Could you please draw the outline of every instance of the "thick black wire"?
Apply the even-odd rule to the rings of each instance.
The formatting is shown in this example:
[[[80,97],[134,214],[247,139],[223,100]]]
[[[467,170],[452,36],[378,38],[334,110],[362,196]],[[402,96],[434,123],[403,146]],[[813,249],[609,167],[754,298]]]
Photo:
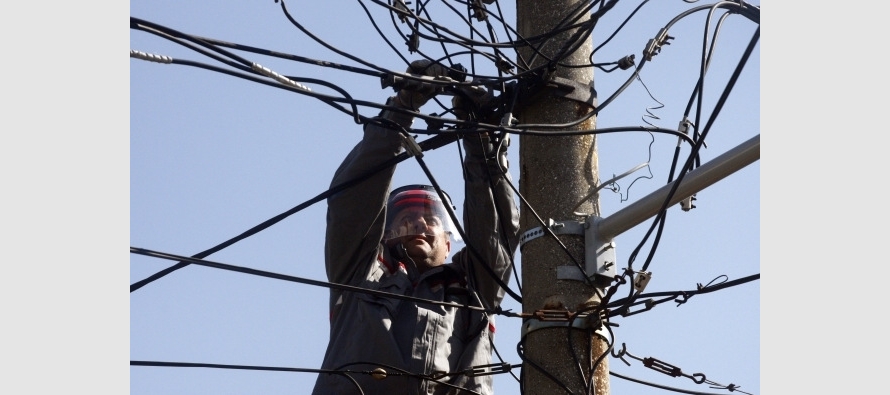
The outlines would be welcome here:
[[[522,297],[514,292],[508,285],[501,280],[489,265],[487,265],[481,254],[473,245],[467,242],[466,246],[468,251],[476,258],[477,262],[481,264],[483,268],[490,276],[505,292],[513,297],[517,302],[522,303]],[[420,156],[414,156],[421,168],[443,201],[446,201],[442,193],[440,186],[425,163]],[[468,239],[452,207],[448,205],[444,205],[458,232],[464,240]],[[474,263],[468,259],[468,263],[471,267]],[[488,308],[493,308],[493,306],[484,306]],[[470,281],[474,280],[471,276]],[[484,304],[489,301],[483,301]],[[475,284],[472,284],[475,289]]]
[[[517,314],[507,313],[499,309],[489,309],[466,304],[461,304],[431,300],[405,295],[336,283],[315,280],[250,268],[201,259],[191,258],[175,254],[167,253],[131,246],[130,253],[170,260],[176,260],[193,264],[263,277],[304,284],[357,293],[362,293],[382,297],[409,301],[417,303],[474,310],[492,314],[497,314],[516,318]]]
[[[609,371],[610,375],[626,380],[641,384],[670,391],[689,394],[696,395],[726,395],[722,393],[709,393],[694,391],[686,390],[673,387],[666,386],[637,379],[622,375],[613,371]]]
[[[615,30],[612,34],[608,37],[599,45],[592,50],[591,56],[604,46],[610,42],[644,5],[648,3],[649,0],[643,0],[628,16]]]
[[[390,365],[374,362],[359,361],[355,362],[352,362],[338,366],[335,370],[340,370],[352,365],[369,365],[382,367],[399,372],[395,374],[388,372],[385,374],[390,375],[396,375],[414,377],[419,379],[433,381],[448,387],[456,389],[462,392],[468,392],[472,394],[482,395],[478,392],[471,390],[443,381],[431,375],[415,373]],[[462,372],[446,372],[437,377],[445,377],[465,374]]]
[[[361,394],[365,394],[357,381],[347,374],[350,373],[360,373],[369,374],[372,372],[357,372],[322,369],[293,368],[260,366],[238,365],[199,363],[171,362],[161,361],[147,361],[131,360],[129,365],[135,366],[172,367],[212,368],[219,369],[250,370],[292,372],[342,375],[348,379],[354,384]]]
[[[527,358],[524,353],[524,347],[526,339],[524,335],[517,344],[517,354],[523,362],[523,368],[527,364],[538,371],[546,377],[564,389],[567,394],[574,394],[561,380],[533,361]],[[520,375],[525,376],[525,367]],[[524,393],[524,388],[521,388],[521,393]],[[525,379],[520,383],[524,384]],[[547,329],[546,327],[541,329]]]
[[[404,152],[397,156],[373,167],[363,174],[357,177],[335,186],[304,202],[253,227],[242,233],[211,248],[194,255],[190,258],[200,259],[204,258],[263,230],[299,211],[327,198],[332,195],[364,180],[378,172],[393,166],[411,157]],[[172,272],[188,265],[184,260],[171,267],[167,268],[131,285],[129,289],[131,293],[148,284]],[[454,134],[431,138],[420,143],[421,148],[430,149],[437,148],[443,144],[443,140],[447,143],[457,138]]]

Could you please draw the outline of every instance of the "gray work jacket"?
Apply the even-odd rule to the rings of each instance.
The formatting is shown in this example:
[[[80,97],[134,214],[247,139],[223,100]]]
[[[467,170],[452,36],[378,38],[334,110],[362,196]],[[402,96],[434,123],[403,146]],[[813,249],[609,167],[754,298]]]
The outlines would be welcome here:
[[[481,265],[488,265],[504,284],[509,283],[511,259],[517,245],[519,214],[514,202],[506,160],[506,142],[495,152],[487,137],[468,136],[463,143],[467,153],[464,163],[467,171],[463,223],[467,245],[475,248],[483,258],[481,263],[465,246],[453,256],[452,262],[429,270],[420,275],[394,257],[381,243],[384,230],[385,208],[395,167],[381,171],[362,182],[329,198],[328,205],[325,256],[328,279],[332,282],[425,299],[491,308],[499,305],[505,292]],[[492,394],[491,375],[452,374],[491,363],[491,350],[495,328],[494,317],[477,310],[396,299],[363,293],[331,289],[330,298],[330,339],[321,369],[340,372],[349,371],[358,373],[320,373],[312,393],[316,395],[339,394]],[[401,138],[396,131],[368,123],[364,129],[364,136],[344,160],[333,178],[332,186],[348,181],[402,152]],[[381,367],[387,374],[385,378],[362,374]],[[485,161],[485,155],[495,159]]]

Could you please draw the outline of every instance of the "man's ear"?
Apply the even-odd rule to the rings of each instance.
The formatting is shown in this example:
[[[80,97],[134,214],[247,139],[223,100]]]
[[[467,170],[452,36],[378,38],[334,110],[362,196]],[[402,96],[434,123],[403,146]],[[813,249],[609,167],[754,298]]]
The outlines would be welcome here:
[[[447,253],[450,253],[451,246],[450,237],[449,240],[446,241],[446,245]]]

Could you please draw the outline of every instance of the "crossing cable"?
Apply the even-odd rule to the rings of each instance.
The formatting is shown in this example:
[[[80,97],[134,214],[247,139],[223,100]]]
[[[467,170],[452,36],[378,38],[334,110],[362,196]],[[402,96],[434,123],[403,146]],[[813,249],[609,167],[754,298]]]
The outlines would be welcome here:
[[[498,285],[514,298],[517,302],[522,303],[522,297],[514,292],[509,287],[494,271],[488,264],[485,264],[485,260],[482,255],[473,245],[468,242],[466,246],[468,250],[482,266],[482,267]],[[426,164],[422,159],[420,155],[416,155],[415,157],[419,165],[433,186],[442,201],[447,201],[444,196],[440,187]],[[446,204],[444,206],[450,217],[457,231],[464,240],[469,240],[458,219],[456,214],[451,206]],[[472,267],[475,263],[468,260],[469,267]],[[487,300],[482,302],[487,304]],[[497,214],[500,218],[500,213]]]
[[[277,222],[295,212],[309,205],[302,205],[263,223],[229,241],[232,243],[247,237]],[[156,274],[138,283],[131,285],[131,292],[156,279],[187,265],[186,263],[181,263]],[[510,289],[502,280],[495,275],[490,267],[483,265],[483,266],[501,287],[516,300],[521,303],[521,297]],[[327,191],[330,193],[320,195],[308,202],[311,205],[337,191]],[[472,253],[481,261],[480,254],[468,244]],[[208,256],[208,250],[201,254],[194,256],[200,258]],[[232,244],[227,242],[222,244],[226,246]],[[218,251],[212,248],[210,253]],[[462,233],[462,229],[458,227],[458,231]],[[388,167],[384,165],[381,169]],[[456,216],[451,212],[452,217]],[[357,117],[357,122],[360,121]],[[429,173],[428,176],[432,177]],[[455,223],[458,223],[455,219]]]
[[[625,89],[629,82],[633,80],[633,76],[624,84],[626,85],[614,93],[610,98],[605,101],[592,113],[588,114],[584,117],[570,124],[554,125],[516,125],[522,128],[518,130],[514,130],[511,132],[517,133],[517,132],[521,133],[523,128],[524,129],[531,127],[538,127],[544,129],[548,129],[554,127],[566,127],[575,124],[584,120],[597,113],[604,107],[622,91]],[[352,114],[339,107],[335,106],[348,114],[355,116],[357,124],[360,121],[358,117],[357,111],[354,110]],[[261,80],[253,79],[254,81],[263,83],[279,87],[283,87],[274,83],[274,85],[265,80]],[[422,115],[417,116],[421,118],[429,121],[435,118]],[[499,126],[478,124],[477,127],[488,127],[497,128]],[[373,65],[367,64],[383,73],[384,69]],[[291,58],[291,59],[304,61],[307,59],[297,59],[292,56],[285,56],[285,58]],[[148,22],[143,22],[157,28],[161,26]],[[364,102],[360,105],[373,106],[375,105],[371,103]],[[248,78],[247,77],[229,72],[227,73],[244,78]],[[415,78],[409,75],[399,75],[405,78]],[[188,36],[195,40],[199,40],[198,36]],[[642,68],[643,64],[642,62],[637,68],[637,72]],[[363,72],[371,76],[373,72],[367,71]],[[324,101],[332,105],[332,103],[326,100],[322,97],[319,97]],[[174,31],[170,28],[169,30],[179,35],[186,36]],[[284,7],[284,3],[282,1],[282,7]],[[333,99],[329,99],[332,101],[338,101]],[[526,131],[530,133],[533,133],[533,131]],[[299,92],[304,94],[307,92]],[[441,121],[441,117],[437,120]],[[541,68],[539,66],[536,70]],[[355,70],[361,70],[359,69],[352,69]],[[249,47],[244,49],[250,49]],[[341,93],[344,93],[341,89]],[[507,128],[502,130],[508,130]],[[135,19],[134,17],[130,20]],[[215,71],[220,71],[219,69]],[[293,21],[294,23],[297,21]],[[342,99],[339,101],[343,101]]]
[[[558,124],[522,124],[516,126],[521,128],[562,129],[578,125],[596,115],[615,100],[636,78],[644,66],[652,56],[658,52],[661,46],[652,46],[651,44],[647,46],[644,57],[635,69],[633,74],[614,92],[605,100],[601,103],[592,111],[577,119],[566,123]],[[715,7],[722,8],[727,8],[747,17],[751,21],[759,25],[759,8],[750,5],[740,0],[738,1],[726,1],[718,3]],[[687,10],[676,17],[664,28],[659,33],[659,37],[650,41],[661,42],[666,41],[671,36],[667,36],[667,29],[679,20],[695,12],[707,9],[711,9],[712,5],[706,5]]]

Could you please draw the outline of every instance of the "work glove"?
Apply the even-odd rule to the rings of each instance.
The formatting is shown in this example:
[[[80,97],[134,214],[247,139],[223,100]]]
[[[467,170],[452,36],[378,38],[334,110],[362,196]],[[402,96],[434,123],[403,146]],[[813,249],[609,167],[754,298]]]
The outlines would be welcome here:
[[[422,84],[412,80],[407,82],[398,92],[396,98],[396,104],[404,108],[416,111],[425,104],[432,98],[442,91],[444,85]],[[412,61],[406,71],[406,73],[422,76],[432,77],[439,80],[451,80],[448,76],[448,68],[440,64],[424,59]]]
[[[494,103],[495,97],[491,92],[486,91],[483,87],[475,85],[459,86],[452,99],[453,110],[457,118],[461,120],[468,120],[471,112],[478,116],[479,111],[486,107],[490,107]]]

